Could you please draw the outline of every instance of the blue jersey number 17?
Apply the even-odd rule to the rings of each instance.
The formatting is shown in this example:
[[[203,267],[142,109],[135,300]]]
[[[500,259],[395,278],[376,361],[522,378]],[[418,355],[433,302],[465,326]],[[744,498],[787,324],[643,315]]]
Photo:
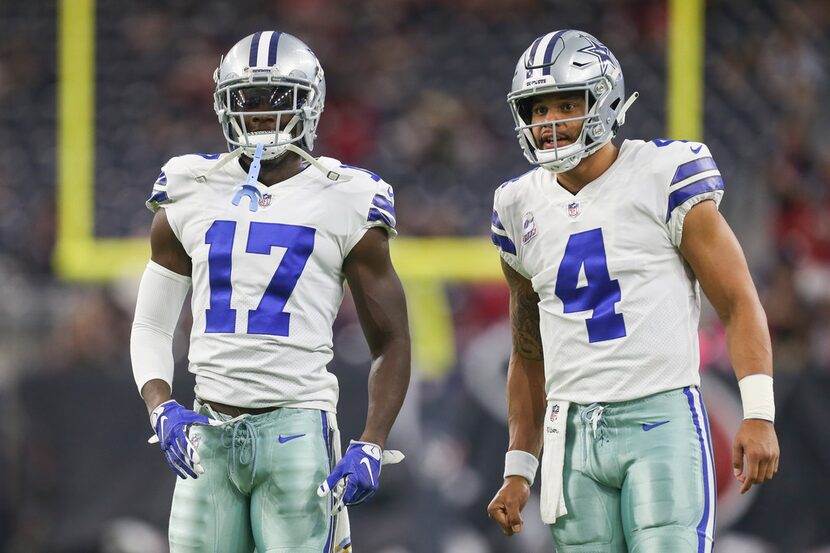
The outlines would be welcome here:
[[[621,293],[618,281],[611,279],[609,274],[604,243],[601,228],[570,235],[558,272],[555,293],[563,302],[565,313],[592,311],[592,316],[586,320],[589,343],[605,341],[627,336],[623,315],[615,312],[615,304],[621,300]],[[583,265],[586,284],[578,288],[579,276]]]
[[[272,277],[256,309],[249,312],[247,333],[283,336],[289,336],[290,314],[283,310],[299,279],[314,248],[315,228],[275,223],[251,222],[246,249],[246,253],[270,255],[272,247],[284,247],[286,251],[276,271]],[[231,308],[231,294],[232,248],[236,226],[236,222],[217,219],[206,233],[205,242],[210,245],[208,260],[210,289],[210,306],[206,311],[206,333],[234,333],[236,324],[236,310]]]

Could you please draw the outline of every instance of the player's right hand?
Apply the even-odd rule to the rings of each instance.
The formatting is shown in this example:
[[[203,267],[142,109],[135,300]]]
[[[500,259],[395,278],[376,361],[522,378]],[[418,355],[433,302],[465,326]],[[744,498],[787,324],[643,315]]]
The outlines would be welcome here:
[[[189,437],[189,429],[192,424],[214,424],[211,420],[206,417],[184,407],[172,399],[157,406],[150,415],[150,422],[155,434],[149,439],[147,443],[159,443],[171,470],[183,480],[188,476],[195,478],[204,473],[196,447]]]
[[[530,489],[528,481],[520,476],[510,476],[505,479],[503,484],[487,508],[488,516],[498,524],[506,536],[511,536],[521,531],[523,527],[523,521],[520,514],[529,499]]]

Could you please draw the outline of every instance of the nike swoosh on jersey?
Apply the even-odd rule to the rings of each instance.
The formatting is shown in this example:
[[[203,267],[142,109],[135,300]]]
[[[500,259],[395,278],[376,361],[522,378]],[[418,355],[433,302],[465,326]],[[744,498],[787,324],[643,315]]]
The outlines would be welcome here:
[[[666,424],[671,421],[665,420],[667,421],[656,422],[658,423],[646,424],[642,424],[642,427],[643,431],[648,431],[653,429],[659,426]]]
[[[292,435],[286,436],[280,435],[278,439],[279,443],[285,443],[291,440],[299,438],[304,436],[307,434],[298,434],[296,435]]]
[[[361,464],[365,464],[366,467],[369,474],[371,484],[374,488],[374,482],[372,470],[370,462],[367,458],[363,458],[360,462]]]
[[[690,146],[691,151],[695,154],[699,153],[702,148],[702,144],[700,145],[698,145],[697,148]]]

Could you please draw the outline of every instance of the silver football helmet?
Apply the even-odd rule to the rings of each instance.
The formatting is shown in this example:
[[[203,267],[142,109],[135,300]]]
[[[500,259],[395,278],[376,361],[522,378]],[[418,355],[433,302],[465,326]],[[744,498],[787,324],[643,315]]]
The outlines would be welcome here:
[[[221,60],[214,74],[216,84],[214,107],[230,150],[241,148],[244,155],[253,157],[258,144],[264,145],[262,159],[275,159],[287,151],[286,146],[298,144],[310,152],[313,148],[317,126],[324,107],[325,95],[325,82],[323,70],[316,56],[305,43],[290,34],[273,31],[264,31],[249,35],[235,44]],[[258,118],[275,121],[275,128],[264,130],[248,124]]]
[[[576,30],[559,30],[537,38],[518,60],[510,92],[507,98],[516,126],[517,137],[526,157],[531,163],[557,173],[568,171],[611,140],[625,120],[625,112],[638,95],[636,92],[624,103],[624,79],[619,63],[610,50],[590,34]],[[530,123],[533,97],[564,91],[571,92],[584,92],[586,112],[583,116],[551,122]],[[552,126],[555,137],[556,123],[583,121],[579,137],[573,143],[563,146],[540,149],[532,134],[533,127]]]

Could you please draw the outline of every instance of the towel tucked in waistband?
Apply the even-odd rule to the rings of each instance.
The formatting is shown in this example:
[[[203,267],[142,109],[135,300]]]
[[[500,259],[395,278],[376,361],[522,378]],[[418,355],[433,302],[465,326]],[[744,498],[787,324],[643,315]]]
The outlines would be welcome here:
[[[545,416],[543,446],[541,466],[541,492],[540,507],[542,521],[547,524],[554,524],[557,518],[568,513],[564,500],[563,477],[565,446],[565,439],[568,411],[571,402],[549,399]]]

